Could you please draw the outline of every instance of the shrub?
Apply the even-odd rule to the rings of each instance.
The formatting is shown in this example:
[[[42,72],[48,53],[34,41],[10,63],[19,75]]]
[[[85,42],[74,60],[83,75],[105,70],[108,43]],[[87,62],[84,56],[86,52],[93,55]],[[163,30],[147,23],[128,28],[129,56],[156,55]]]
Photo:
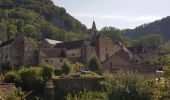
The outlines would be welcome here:
[[[122,72],[118,72],[114,74],[113,75],[113,76],[109,78],[106,78],[105,85],[108,90],[108,96],[109,100],[151,100],[152,95],[152,91],[150,90],[152,90],[146,82],[142,77],[142,76],[137,73],[129,72],[124,72],[120,71]]]
[[[49,65],[45,65],[42,70],[42,75],[45,80],[47,80],[51,79],[54,72],[54,67],[53,67]]]
[[[108,98],[107,93],[99,92],[83,91],[85,92],[81,92],[78,94],[73,95],[69,94],[66,96],[66,100],[108,100]]]
[[[4,63],[1,64],[1,69],[4,70],[12,70],[12,65],[8,62]]]
[[[88,66],[91,71],[96,71],[100,70],[100,62],[97,56],[95,55],[94,55],[90,58]]]
[[[41,89],[41,88],[43,85],[42,74],[42,70],[40,68],[36,67],[31,67],[33,68],[24,69],[20,71],[21,81],[23,85],[23,88],[28,89]]]
[[[71,72],[72,68],[72,67],[69,61],[65,59],[62,66],[61,67],[61,71],[66,75],[67,75]]]
[[[8,72],[5,76],[4,82],[5,81],[7,83],[14,83],[19,82],[20,78],[20,75],[16,72]]]
[[[55,75],[58,76],[62,76],[62,74],[63,74],[61,70],[55,69],[54,72]]]

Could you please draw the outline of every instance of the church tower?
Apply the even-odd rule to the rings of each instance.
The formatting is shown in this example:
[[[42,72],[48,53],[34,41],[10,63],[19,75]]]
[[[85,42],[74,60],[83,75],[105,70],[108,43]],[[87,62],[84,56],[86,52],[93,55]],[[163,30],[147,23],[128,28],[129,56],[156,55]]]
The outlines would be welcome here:
[[[93,22],[91,32],[92,37],[97,35],[97,30],[96,25],[94,20]]]

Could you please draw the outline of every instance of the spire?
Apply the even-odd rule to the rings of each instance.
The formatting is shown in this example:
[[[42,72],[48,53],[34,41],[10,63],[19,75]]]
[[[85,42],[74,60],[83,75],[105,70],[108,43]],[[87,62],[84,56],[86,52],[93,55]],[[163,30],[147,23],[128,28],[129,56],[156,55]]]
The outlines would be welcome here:
[[[95,36],[97,32],[97,30],[96,25],[94,20],[93,19],[92,30],[92,34],[91,32],[92,36]]]

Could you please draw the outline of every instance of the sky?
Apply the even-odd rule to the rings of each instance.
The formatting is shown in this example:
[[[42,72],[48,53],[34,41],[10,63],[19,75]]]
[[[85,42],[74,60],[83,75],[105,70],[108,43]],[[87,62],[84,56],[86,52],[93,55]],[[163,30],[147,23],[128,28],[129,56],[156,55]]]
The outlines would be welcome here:
[[[69,14],[76,18],[82,23],[85,24],[89,29],[92,25],[92,24],[93,19],[96,23],[97,28],[100,29],[105,26],[110,26],[115,27],[121,29],[128,29],[126,28],[132,29],[140,25],[158,20],[167,16],[170,16],[170,0],[53,0],[56,6],[64,7]]]

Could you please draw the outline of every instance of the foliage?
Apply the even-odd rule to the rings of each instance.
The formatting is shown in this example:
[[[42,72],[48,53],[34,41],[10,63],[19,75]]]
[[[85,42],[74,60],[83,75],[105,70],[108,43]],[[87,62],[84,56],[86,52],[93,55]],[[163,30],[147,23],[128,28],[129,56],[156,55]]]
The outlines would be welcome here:
[[[61,70],[55,69],[54,72],[55,76],[62,76],[62,74],[63,74]]]
[[[83,74],[82,73],[81,78],[101,78],[103,77],[95,73],[92,72],[88,74]]]
[[[101,92],[97,92],[87,91],[83,91],[85,92],[81,92],[78,94],[73,95],[69,94],[66,96],[66,100],[108,100],[107,95],[107,93]]]
[[[52,78],[54,71],[54,67],[49,65],[44,65],[42,71],[42,75],[45,80],[50,80]]]
[[[170,25],[169,21],[170,23],[170,17],[168,17],[170,16],[166,17],[160,20],[158,20],[154,22],[146,24],[140,26],[135,28],[136,29],[128,29],[123,31],[123,35],[124,34],[128,37],[132,39],[136,39],[142,36],[145,36],[151,34],[156,34],[161,35],[164,39],[164,40],[168,41],[170,37],[169,32],[170,34],[170,29],[167,27]]]
[[[49,38],[61,40],[64,40],[65,33],[67,33],[63,31],[69,31],[77,33],[86,33],[87,29],[85,25],[82,24],[77,20],[68,14],[64,8],[55,6],[51,0],[5,0],[1,0],[0,3],[1,7],[0,12],[1,12],[0,17],[0,23],[4,28],[5,26],[5,32],[7,33],[8,39],[14,38],[17,35],[23,34],[29,37],[31,37],[35,39],[35,40],[39,40],[44,37]],[[72,34],[75,35],[77,38],[76,34]]]
[[[165,79],[160,79],[155,85],[154,95],[153,96],[153,100],[169,100],[170,96],[170,83],[169,79],[168,81]]]
[[[23,87],[27,89],[36,89],[34,90],[39,89],[41,89],[42,85],[43,87],[42,73],[42,69],[37,67],[31,67],[33,68],[24,69],[20,71],[20,75],[21,79],[20,81],[24,86]]]
[[[138,39],[137,40],[135,45],[140,46],[158,46],[163,43],[163,39],[160,35],[150,34],[152,35],[143,36]]]
[[[5,99],[5,100],[26,100],[24,99],[25,98],[25,93],[20,88],[17,88],[15,91],[9,93],[0,92],[0,97],[2,96],[2,98],[0,98],[1,99],[3,100]],[[3,98],[3,99],[2,99]]]
[[[154,61],[153,64],[156,64],[154,65],[158,66],[159,69],[162,69],[164,67],[168,67],[169,64],[170,66],[170,55],[166,55],[165,56],[161,56],[161,57],[157,59],[159,60]]]
[[[12,69],[12,65],[8,62],[5,62],[1,64],[1,69],[4,70],[11,70]]]
[[[13,71],[9,72],[5,75],[5,77],[4,81],[7,83],[15,83],[19,82],[20,78],[20,76],[17,72]]]
[[[103,83],[107,89],[108,91],[108,96],[109,100],[150,100],[152,96],[152,92],[148,84],[147,85],[145,81],[138,73],[128,72],[121,72],[123,71],[115,73],[111,76],[112,77],[106,78],[106,79],[104,83]]]
[[[86,66],[80,63],[76,62],[77,63],[72,64],[72,72],[74,73],[78,72],[83,69],[85,69]]]
[[[92,55],[92,57],[90,58],[88,66],[91,71],[99,71],[100,69],[100,62],[97,56],[96,55]]]
[[[72,68],[72,67],[69,61],[65,59],[62,66],[61,65],[61,70],[63,73],[63,74],[67,75],[71,72]]]
[[[113,27],[105,27],[101,29],[99,33],[104,34],[110,37],[111,37],[114,42],[124,42],[124,38],[120,30]]]

